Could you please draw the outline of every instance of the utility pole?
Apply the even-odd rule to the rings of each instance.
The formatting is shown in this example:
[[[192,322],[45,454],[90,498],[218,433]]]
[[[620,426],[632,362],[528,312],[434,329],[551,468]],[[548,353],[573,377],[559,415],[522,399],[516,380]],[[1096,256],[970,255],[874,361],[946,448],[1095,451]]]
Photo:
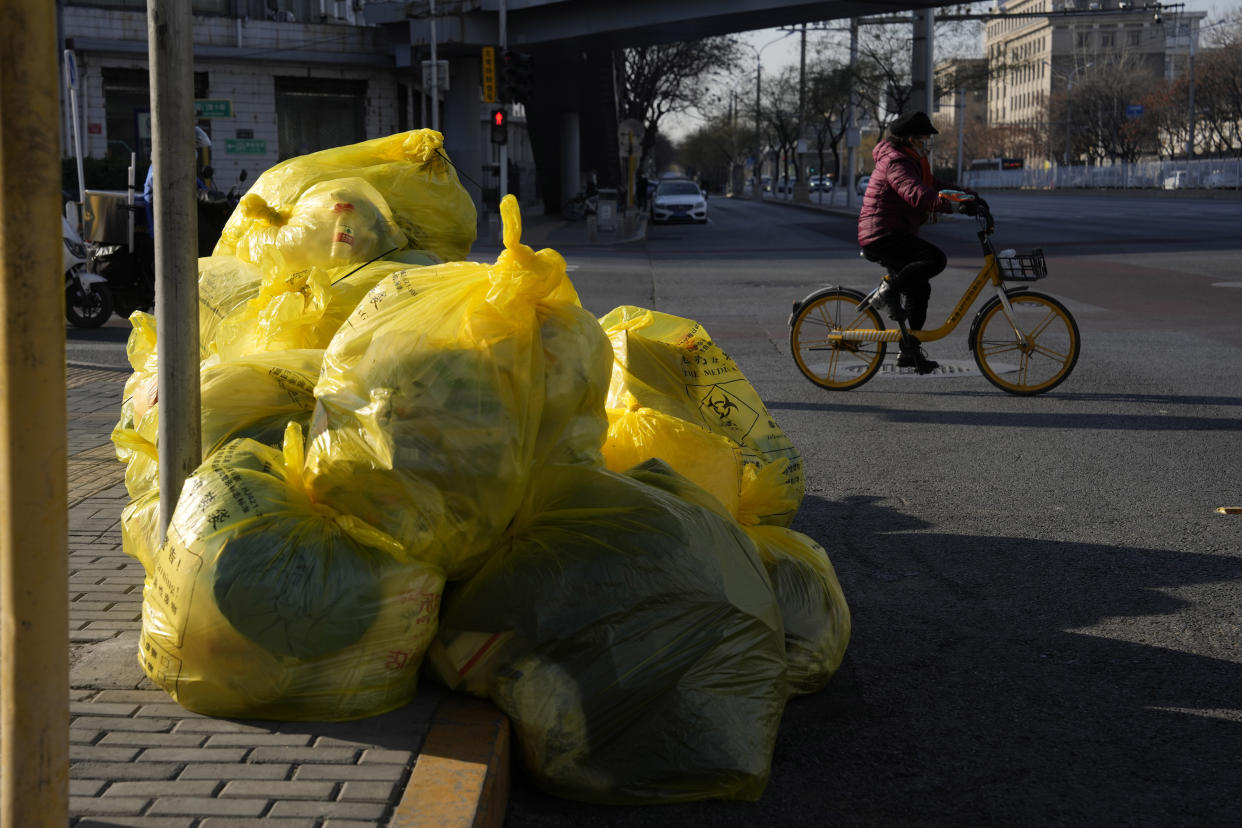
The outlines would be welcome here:
[[[147,12],[155,199],[155,252],[159,417],[158,434],[161,537],[165,534],[185,480],[200,465],[201,397],[200,391],[197,264],[197,197],[192,22],[190,6],[182,0],[149,0]]]
[[[857,123],[857,107],[856,76],[859,47],[858,43],[859,29],[859,22],[857,17],[850,19],[850,74],[851,78],[848,111],[846,138],[848,165],[846,185],[847,207],[853,208],[856,199],[855,182],[858,148],[860,144],[860,133]]]
[[[507,141],[499,146],[499,195],[502,200],[508,192],[508,145]],[[499,0],[498,17],[498,24],[499,44],[502,62],[504,61],[507,50],[507,13],[506,0]],[[498,105],[506,110],[505,129],[508,130],[509,117],[512,113],[503,99],[503,91],[498,100]]]
[[[1191,160],[1195,152],[1195,55],[1196,39],[1189,30],[1190,24],[1187,22],[1189,43],[1188,66],[1188,140],[1186,148],[1187,160]]]
[[[963,166],[964,119],[965,109],[965,88],[959,87],[956,91],[957,133],[956,174],[955,182],[962,182]]]
[[[4,63],[0,75],[0,243],[0,471],[0,791],[0,826],[66,826],[69,795],[68,602],[65,347],[59,188],[60,180],[56,6],[44,0],[0,0],[0,52]]]
[[[933,71],[934,59],[934,27],[935,11],[931,8],[917,10],[914,14],[911,77],[911,106],[915,109],[920,109],[930,116],[934,109],[935,99]]]
[[[762,182],[762,159],[763,151],[761,135],[761,53],[757,51],[756,72],[755,115],[755,130],[756,154],[753,175],[752,198],[759,201],[763,199]]]
[[[430,65],[430,77],[431,113],[432,129],[440,132],[439,88],[437,42],[436,19],[435,0],[429,0]]]
[[[801,25],[800,60],[799,101],[799,110],[798,125],[795,140],[795,166],[796,176],[799,183],[803,182],[801,153],[800,149],[805,127],[806,115],[806,39],[807,27],[805,22]]]

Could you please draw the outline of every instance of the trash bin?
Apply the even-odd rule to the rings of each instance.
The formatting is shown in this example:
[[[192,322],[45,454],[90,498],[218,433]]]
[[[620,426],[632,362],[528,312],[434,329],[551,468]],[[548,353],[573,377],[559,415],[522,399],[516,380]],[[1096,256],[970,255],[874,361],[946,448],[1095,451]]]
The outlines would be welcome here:
[[[614,188],[601,188],[598,193],[597,212],[597,229],[602,232],[616,232],[616,223],[618,190]]]

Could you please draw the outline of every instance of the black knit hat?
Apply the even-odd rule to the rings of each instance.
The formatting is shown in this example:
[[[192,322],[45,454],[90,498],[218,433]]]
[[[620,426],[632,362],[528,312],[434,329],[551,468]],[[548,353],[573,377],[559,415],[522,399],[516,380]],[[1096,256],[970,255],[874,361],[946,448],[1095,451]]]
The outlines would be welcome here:
[[[938,130],[934,127],[926,114],[921,111],[915,111],[901,116],[889,125],[889,130],[891,135],[895,137],[907,138],[915,136],[933,135],[938,134]]]

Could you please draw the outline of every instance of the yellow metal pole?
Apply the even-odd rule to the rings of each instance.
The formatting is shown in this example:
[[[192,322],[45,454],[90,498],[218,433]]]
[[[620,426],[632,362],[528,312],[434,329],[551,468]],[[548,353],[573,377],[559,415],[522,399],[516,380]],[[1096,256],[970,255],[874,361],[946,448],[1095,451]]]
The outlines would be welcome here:
[[[0,0],[0,305],[0,573],[0,827],[66,826],[68,793],[68,591],[65,356],[63,286],[60,220],[59,102],[55,4],[42,0]]]

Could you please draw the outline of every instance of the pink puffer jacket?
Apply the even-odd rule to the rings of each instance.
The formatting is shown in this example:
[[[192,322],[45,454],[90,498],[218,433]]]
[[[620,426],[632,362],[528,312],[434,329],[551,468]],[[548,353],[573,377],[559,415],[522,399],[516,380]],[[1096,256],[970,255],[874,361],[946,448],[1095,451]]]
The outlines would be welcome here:
[[[938,197],[939,190],[952,186],[933,179],[931,184],[924,183],[921,161],[886,139],[877,143],[872,153],[876,164],[864,196],[859,216],[858,243],[863,247],[885,236],[899,232],[916,234],[929,212],[951,212],[951,205]]]

